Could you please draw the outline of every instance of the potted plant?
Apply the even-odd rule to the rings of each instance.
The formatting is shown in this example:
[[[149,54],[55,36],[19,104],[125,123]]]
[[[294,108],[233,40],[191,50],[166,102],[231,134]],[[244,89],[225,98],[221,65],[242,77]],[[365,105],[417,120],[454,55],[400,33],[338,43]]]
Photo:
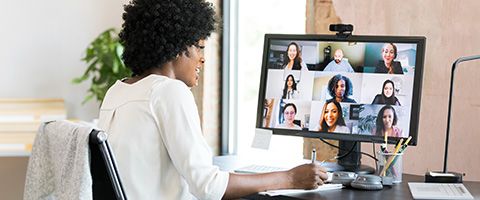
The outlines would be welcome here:
[[[85,56],[81,59],[86,62],[88,66],[86,70],[82,76],[73,79],[71,83],[78,84],[91,79],[91,84],[87,94],[82,103],[84,103],[95,97],[98,101],[102,101],[109,87],[113,85],[116,80],[131,76],[132,72],[126,67],[121,59],[121,56],[123,52],[123,47],[119,41],[118,34],[113,27],[102,33],[90,43],[85,52]]]

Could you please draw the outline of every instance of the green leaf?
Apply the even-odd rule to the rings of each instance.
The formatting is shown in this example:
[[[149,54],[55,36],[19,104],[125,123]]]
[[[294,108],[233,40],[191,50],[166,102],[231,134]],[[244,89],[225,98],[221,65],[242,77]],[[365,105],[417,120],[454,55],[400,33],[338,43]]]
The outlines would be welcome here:
[[[91,95],[86,96],[82,102],[82,105],[89,101],[90,100],[96,95],[93,94],[89,94]]]
[[[122,78],[130,76],[132,74],[131,70],[127,68],[121,59],[123,52],[123,47],[119,42],[118,35],[114,28],[111,28],[106,30],[96,37],[87,47],[84,52],[85,56],[80,59],[86,63],[87,67],[83,75],[75,78],[71,81],[74,85],[91,79],[91,84],[88,90],[88,96],[86,96],[82,104],[94,98],[100,101],[102,101],[109,87],[114,84],[117,78]]]

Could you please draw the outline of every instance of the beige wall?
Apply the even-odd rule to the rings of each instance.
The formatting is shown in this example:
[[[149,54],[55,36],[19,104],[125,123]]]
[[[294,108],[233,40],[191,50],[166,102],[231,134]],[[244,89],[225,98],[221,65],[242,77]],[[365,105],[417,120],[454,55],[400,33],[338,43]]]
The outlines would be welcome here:
[[[441,170],[443,166],[443,161],[450,75],[451,65],[457,57],[480,54],[480,26],[477,15],[480,4],[479,0],[465,0],[461,1],[449,0],[427,0],[419,1],[415,0],[393,1],[376,0],[362,1],[333,0],[332,9],[323,12],[331,14],[323,18],[334,19],[338,18],[340,22],[355,25],[354,35],[384,35],[425,36],[427,39],[420,120],[418,146],[408,148],[404,160],[404,172],[423,175],[427,170]],[[471,93],[480,83],[480,61],[462,64],[456,72],[450,148],[449,155],[449,171],[466,172],[466,180],[480,180],[480,149],[480,130],[477,126],[480,118],[480,92]],[[323,4],[322,7],[328,8],[329,1],[310,0],[310,4]],[[363,150],[371,151],[371,144],[363,144]],[[371,159],[363,158],[364,163],[371,163]],[[307,20],[307,24],[313,24]]]
[[[20,157],[7,157],[1,156],[0,159],[0,199],[5,200],[15,200],[22,199],[23,197],[24,186],[28,161],[28,157],[18,156]]]

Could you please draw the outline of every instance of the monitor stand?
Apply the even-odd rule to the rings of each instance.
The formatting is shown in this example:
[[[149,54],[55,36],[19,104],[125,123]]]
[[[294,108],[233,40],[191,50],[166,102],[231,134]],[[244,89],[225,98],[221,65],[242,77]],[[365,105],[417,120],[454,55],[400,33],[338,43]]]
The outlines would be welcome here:
[[[339,165],[344,168],[344,171],[350,171],[354,172],[358,174],[374,174],[376,169],[369,166],[361,164],[361,142],[347,141],[340,140],[339,143],[339,147],[338,156],[345,155],[355,144],[355,147],[353,147],[353,151],[348,155],[347,156],[337,160],[338,165]]]

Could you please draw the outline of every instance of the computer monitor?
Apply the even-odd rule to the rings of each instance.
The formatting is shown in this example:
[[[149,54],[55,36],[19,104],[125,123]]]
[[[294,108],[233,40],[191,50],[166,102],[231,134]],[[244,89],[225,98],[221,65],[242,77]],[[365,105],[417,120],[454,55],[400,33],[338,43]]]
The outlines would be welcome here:
[[[384,135],[388,133],[388,143],[395,143],[402,138],[412,137],[410,145],[416,145],[417,141],[421,91],[425,45],[425,37],[379,36],[358,36],[352,35],[345,37],[334,35],[300,35],[266,34],[265,38],[256,127],[264,129],[271,129],[274,134],[359,142],[384,142]]]

